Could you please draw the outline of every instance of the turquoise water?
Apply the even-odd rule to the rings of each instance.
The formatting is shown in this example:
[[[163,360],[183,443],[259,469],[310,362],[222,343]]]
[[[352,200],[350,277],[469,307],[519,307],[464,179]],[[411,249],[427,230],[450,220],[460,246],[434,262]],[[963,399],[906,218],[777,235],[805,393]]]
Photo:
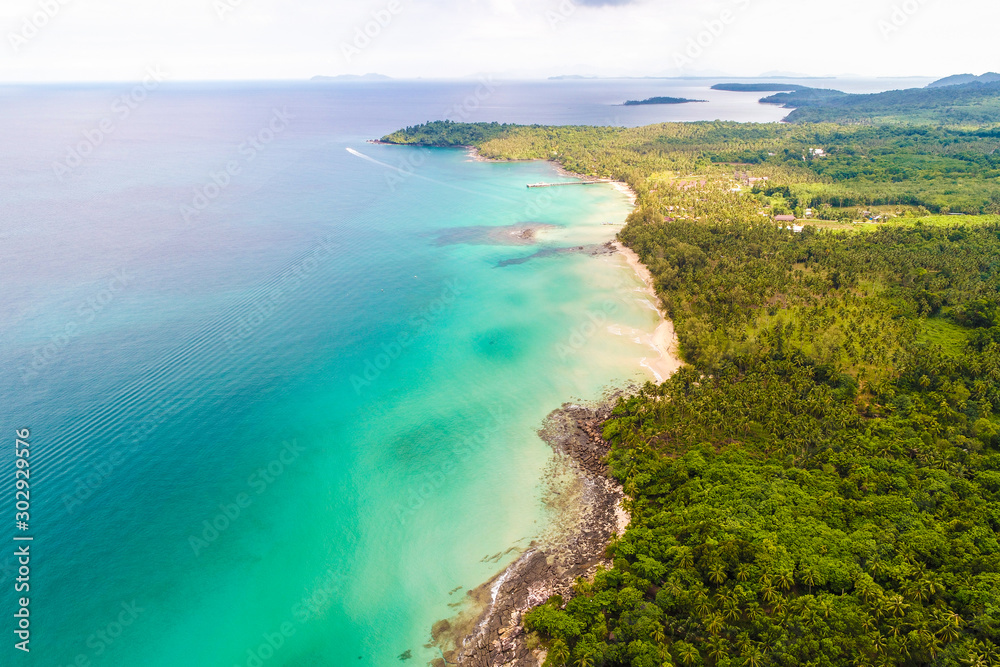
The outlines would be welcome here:
[[[304,93],[165,96],[116,128],[115,135],[62,181],[50,166],[101,114],[107,99],[94,91],[59,91],[47,107],[36,92],[18,103],[33,122],[3,135],[13,157],[4,163],[2,342],[3,432],[26,427],[32,431],[32,654],[25,657],[4,646],[4,665],[393,665],[407,650],[418,665],[440,655],[428,644],[432,622],[459,612],[465,591],[487,581],[549,527],[552,517],[542,502],[543,478],[552,453],[535,434],[546,414],[566,401],[594,399],[609,387],[650,378],[639,361],[652,353],[639,337],[654,328],[657,316],[621,257],[591,254],[592,247],[611,238],[631,207],[625,196],[606,185],[527,189],[526,183],[566,180],[544,163],[498,164],[471,161],[463,151],[389,147],[363,143],[409,119],[365,119],[365,110]],[[239,145],[268,125],[283,101],[296,117],[251,159]],[[532,245],[502,244],[479,228],[527,224],[541,229]],[[9,559],[4,560],[2,605],[13,609]],[[240,168],[218,191],[208,187],[232,161]],[[4,474],[6,508],[13,505],[9,476]],[[348,147],[395,169],[355,157]]]

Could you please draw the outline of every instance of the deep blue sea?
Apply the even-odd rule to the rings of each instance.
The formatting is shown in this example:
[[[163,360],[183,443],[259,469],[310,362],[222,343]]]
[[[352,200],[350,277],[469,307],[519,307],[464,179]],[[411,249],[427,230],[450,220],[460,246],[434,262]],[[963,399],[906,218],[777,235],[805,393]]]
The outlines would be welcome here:
[[[462,150],[390,147],[365,143],[403,126],[441,118],[529,123],[638,125],[669,120],[779,120],[787,111],[756,104],[757,95],[709,91],[710,80],[483,82],[162,84],[141,90],[125,84],[0,87],[0,409],[3,548],[0,557],[0,664],[161,666],[368,665],[423,664],[441,654],[428,644],[432,623],[461,611],[465,594],[501,570],[555,519],[544,500],[552,453],[536,434],[546,414],[566,401],[595,399],[609,388],[652,379],[642,364],[658,315],[621,257],[589,252],[612,236],[631,208],[626,196],[608,186],[527,189],[528,182],[567,180],[546,163],[497,164],[472,161]],[[16,569],[14,536],[30,536],[31,653],[13,650]],[[15,436],[17,429],[30,429],[30,526],[15,529]],[[685,106],[622,107],[622,101],[661,93],[710,100]],[[899,86],[893,81],[809,82],[862,92]],[[535,240],[521,243],[509,231],[538,229]]]

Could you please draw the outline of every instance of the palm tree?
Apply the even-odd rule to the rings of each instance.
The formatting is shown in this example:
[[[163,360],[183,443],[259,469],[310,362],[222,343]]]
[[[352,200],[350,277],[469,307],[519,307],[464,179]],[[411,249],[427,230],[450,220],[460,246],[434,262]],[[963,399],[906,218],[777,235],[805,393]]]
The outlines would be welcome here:
[[[809,587],[810,595],[812,592],[813,587],[816,583],[818,576],[817,572],[812,567],[802,568],[800,575],[801,580]]]
[[[577,667],[593,667],[593,658],[590,652],[583,652],[577,659],[576,663]]]
[[[727,655],[729,650],[728,642],[724,638],[716,636],[709,639],[708,644],[708,653],[711,658],[717,662]]]
[[[678,642],[676,646],[679,656],[682,662],[687,665],[691,665],[699,659],[700,655],[696,648],[692,645],[686,642]]]
[[[709,579],[717,585],[721,585],[725,581],[727,577],[725,569],[723,565],[719,563],[716,563],[709,567]]]
[[[779,615],[785,615],[788,611],[786,602],[787,602],[785,598],[778,593],[771,609],[773,613]]]
[[[886,603],[887,607],[893,616],[902,616],[905,612],[909,605],[905,603],[903,598],[901,595],[895,594],[886,599]]]
[[[570,657],[570,652],[568,647],[564,641],[560,639],[556,639],[553,643],[549,652],[549,654],[555,663],[559,665],[565,665]]]
[[[694,608],[695,612],[701,617],[705,617],[712,609],[712,605],[706,596],[703,593],[698,595]]]
[[[676,598],[680,598],[684,594],[685,590],[683,586],[675,579],[671,579],[666,585],[665,588],[669,594]]]
[[[763,663],[763,656],[757,647],[752,647],[743,658],[742,665],[745,667],[760,667]]]
[[[720,633],[726,626],[723,616],[718,613],[713,613],[707,618],[705,626],[706,628],[711,634],[716,635]]]
[[[869,614],[864,614],[862,621],[862,628],[868,631],[872,630],[877,626],[874,620]]]
[[[945,625],[937,632],[945,642],[950,642],[954,641],[960,637],[959,629],[963,620],[954,612],[952,611],[945,616]]]
[[[733,599],[727,599],[723,601],[723,615],[729,620],[736,620],[740,618],[741,612],[737,601]]]
[[[884,654],[886,650],[886,642],[885,637],[878,633],[876,633],[873,643],[874,650],[878,653]]]

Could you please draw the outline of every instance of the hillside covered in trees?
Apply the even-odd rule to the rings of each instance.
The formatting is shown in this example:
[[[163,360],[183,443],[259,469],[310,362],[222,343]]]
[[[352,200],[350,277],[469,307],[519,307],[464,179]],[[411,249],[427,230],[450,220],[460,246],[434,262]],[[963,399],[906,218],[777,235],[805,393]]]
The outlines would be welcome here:
[[[476,145],[483,155],[499,159],[549,158],[578,173],[627,181],[638,195],[638,205],[619,236],[652,271],[661,301],[675,324],[686,367],[666,382],[619,402],[605,428],[611,470],[627,491],[632,522],[626,534],[608,547],[613,567],[577,584],[572,599],[553,598],[527,615],[524,628],[549,650],[546,665],[661,667],[665,665],[717,666],[1000,665],[1000,225],[997,216],[927,217],[928,212],[998,213],[997,127],[774,125],[695,123],[636,128],[506,127]],[[387,136],[386,141],[457,146],[453,139],[485,130],[437,124]],[[823,220],[800,220],[801,232],[773,220],[774,214],[813,208]],[[871,206],[885,206],[881,224],[856,224]]]
[[[851,94],[833,90],[804,87],[790,92],[780,92],[762,99],[761,103],[776,104],[795,109],[785,120],[792,123],[821,122],[858,123],[913,122],[959,124],[979,124],[1000,122],[1000,82],[985,74],[983,79],[974,79],[966,83],[947,83],[920,88],[889,91],[871,94]]]

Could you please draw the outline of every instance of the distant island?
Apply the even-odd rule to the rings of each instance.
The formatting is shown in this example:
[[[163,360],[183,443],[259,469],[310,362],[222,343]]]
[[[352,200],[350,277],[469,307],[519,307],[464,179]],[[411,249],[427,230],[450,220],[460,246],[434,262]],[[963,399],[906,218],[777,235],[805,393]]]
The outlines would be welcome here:
[[[797,84],[763,83],[720,83],[712,86],[711,89],[715,90],[735,92],[768,92],[795,91],[805,89],[808,87]]]
[[[652,97],[644,100],[629,100],[624,103],[625,106],[648,105],[684,104],[687,103],[702,102],[706,102],[706,100],[698,100],[685,98],[669,97]]]
[[[992,72],[988,72],[980,76],[970,74],[962,74],[949,76],[931,83],[926,86],[928,88],[934,88],[975,83],[986,84],[1000,82],[1000,73]]]
[[[712,89],[736,92],[776,92],[759,100],[762,104],[771,104],[794,110],[783,120],[789,123],[822,122],[846,123],[899,122],[991,124],[1000,122],[1000,74],[990,72],[979,76],[968,74],[954,75],[932,83],[923,88],[914,88],[869,94],[856,94],[830,89],[815,88],[794,84],[766,83],[722,83],[714,85]]]
[[[391,80],[391,77],[375,73],[370,73],[362,75],[345,74],[334,76],[328,76],[318,75],[311,78],[311,81],[318,82],[333,82],[356,81],[384,81]]]

